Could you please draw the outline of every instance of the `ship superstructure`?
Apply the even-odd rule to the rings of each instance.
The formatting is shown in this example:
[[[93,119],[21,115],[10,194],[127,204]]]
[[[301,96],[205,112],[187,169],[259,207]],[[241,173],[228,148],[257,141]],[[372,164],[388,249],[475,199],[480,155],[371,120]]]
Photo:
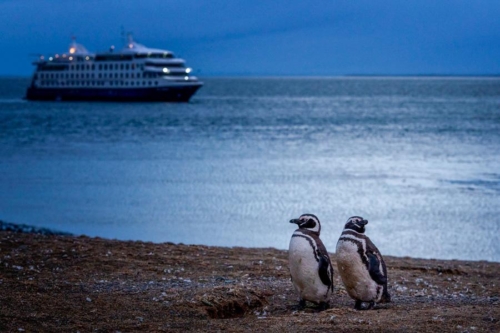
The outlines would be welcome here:
[[[68,52],[47,57],[41,56],[33,64],[37,66],[30,85],[27,91],[26,98],[30,100],[107,100],[130,101],[134,100],[143,101],[175,101],[186,102],[203,84],[192,74],[192,69],[186,66],[184,60],[176,57],[171,51],[149,48],[134,41],[129,34],[127,44],[117,52],[112,45],[108,52],[92,53],[74,39],[70,45]]]

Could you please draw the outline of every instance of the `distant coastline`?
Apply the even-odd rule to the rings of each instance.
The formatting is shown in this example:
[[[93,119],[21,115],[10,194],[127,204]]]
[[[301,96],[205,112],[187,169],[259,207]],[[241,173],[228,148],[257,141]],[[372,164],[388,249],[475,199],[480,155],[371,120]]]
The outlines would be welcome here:
[[[427,78],[500,78],[500,73],[494,74],[351,74],[343,74],[321,75],[312,74],[294,75],[288,75],[278,74],[274,75],[252,74],[247,73],[245,74],[212,74],[200,75],[200,78],[219,79],[242,79],[246,78],[257,79],[292,78],[300,79],[313,78],[376,78],[378,77],[387,78],[395,77],[400,78],[413,78],[411,77]],[[31,78],[31,74],[21,74],[17,75],[9,74],[0,74],[0,78],[5,79],[25,79],[29,80]]]
[[[8,231],[18,233],[28,233],[46,235],[50,235],[71,236],[75,236],[70,233],[53,230],[46,228],[42,228],[24,224],[19,224],[11,223],[0,220],[0,231]]]

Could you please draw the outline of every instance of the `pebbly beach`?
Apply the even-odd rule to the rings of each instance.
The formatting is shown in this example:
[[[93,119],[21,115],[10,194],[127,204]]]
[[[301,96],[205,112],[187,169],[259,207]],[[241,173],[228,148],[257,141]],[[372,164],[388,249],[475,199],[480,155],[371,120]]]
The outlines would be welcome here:
[[[393,331],[496,332],[500,331],[500,262],[425,259],[386,256],[392,303],[377,305],[373,310],[359,311],[353,309],[353,302],[347,294],[337,272],[335,252],[330,254],[335,271],[333,292],[328,310],[319,311],[311,305],[300,311],[296,309],[297,297],[290,281],[286,251],[270,248],[212,247],[208,246],[116,240],[79,236],[48,234],[3,228],[0,232],[0,330],[8,332],[50,332],[57,331],[80,332],[121,332],[142,331],[146,332],[203,331],[263,331],[310,332],[322,330],[349,332]]]

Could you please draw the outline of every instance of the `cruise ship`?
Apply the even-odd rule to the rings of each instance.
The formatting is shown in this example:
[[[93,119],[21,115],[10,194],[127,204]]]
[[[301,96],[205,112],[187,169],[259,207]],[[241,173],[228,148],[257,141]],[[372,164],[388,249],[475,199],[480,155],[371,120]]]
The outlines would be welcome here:
[[[192,75],[192,69],[185,66],[185,60],[176,57],[171,51],[149,48],[134,41],[130,34],[128,40],[123,49],[116,51],[112,45],[108,51],[100,53],[91,53],[73,38],[67,53],[56,54],[49,57],[41,56],[33,63],[36,68],[26,94],[26,100],[71,100],[90,101],[94,100],[107,101],[162,101],[187,102],[191,97],[203,84],[198,78]]]

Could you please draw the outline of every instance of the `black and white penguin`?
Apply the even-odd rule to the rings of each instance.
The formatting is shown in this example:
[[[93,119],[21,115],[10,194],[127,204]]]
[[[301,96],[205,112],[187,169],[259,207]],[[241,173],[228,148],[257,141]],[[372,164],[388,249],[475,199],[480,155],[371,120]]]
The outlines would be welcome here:
[[[369,222],[358,216],[353,216],[348,219],[343,231],[338,241],[336,249],[337,267],[342,280],[350,297],[355,300],[355,309],[360,310],[367,309],[371,309],[375,303],[388,303],[391,299],[387,289],[387,271],[385,263],[380,252],[377,248],[365,234],[365,225]],[[368,302],[367,308],[362,306],[362,302]]]
[[[290,223],[298,224],[298,228],[292,235],[289,246],[289,266],[292,282],[299,295],[299,308],[305,307],[307,301],[318,304],[320,311],[329,307],[329,299],[333,291],[333,268],[327,250],[319,237],[320,235],[321,227],[319,219],[314,214],[303,214],[297,219],[290,220]]]

